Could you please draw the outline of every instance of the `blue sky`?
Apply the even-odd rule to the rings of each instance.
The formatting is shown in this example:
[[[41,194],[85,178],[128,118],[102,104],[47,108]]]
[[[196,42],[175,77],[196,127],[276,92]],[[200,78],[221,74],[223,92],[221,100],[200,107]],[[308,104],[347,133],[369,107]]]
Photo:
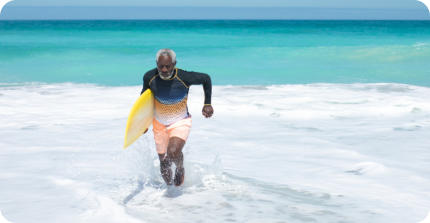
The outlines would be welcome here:
[[[72,1],[68,0],[16,0],[8,4],[12,6],[193,6],[208,7],[212,6],[239,7],[318,7],[341,8],[414,8],[423,4],[415,0],[263,0],[209,0],[166,0],[162,1],[156,0],[87,0],[76,0]]]
[[[120,1],[108,0],[14,0],[6,5],[0,18],[0,20],[7,19],[164,19],[280,19],[401,19],[430,20],[430,14],[424,4],[415,0],[262,0],[168,0],[124,0]],[[58,7],[54,9],[47,8],[31,9],[35,6],[42,7]],[[100,9],[100,7],[111,7],[112,5],[118,9]],[[191,7],[201,7],[197,9],[188,9]],[[176,10],[175,7],[182,7]]]

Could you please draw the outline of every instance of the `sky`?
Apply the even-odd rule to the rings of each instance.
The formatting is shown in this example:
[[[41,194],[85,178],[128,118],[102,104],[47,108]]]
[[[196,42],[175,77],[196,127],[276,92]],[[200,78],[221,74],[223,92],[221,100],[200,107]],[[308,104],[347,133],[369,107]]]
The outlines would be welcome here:
[[[263,0],[265,1],[257,0],[183,0],[179,1],[175,0],[166,0],[162,1],[156,0],[87,0],[18,0],[8,3],[12,6],[182,6],[191,6],[208,7],[212,6],[225,7],[318,7],[341,8],[414,8],[422,3],[415,0]]]
[[[156,0],[67,0],[14,0],[5,6],[0,19],[71,19],[145,19],[156,18],[161,14],[169,14],[168,19],[273,19],[395,19],[430,19],[430,14],[424,4],[416,0],[263,0],[180,0],[166,0],[162,1]],[[116,10],[95,9],[103,7],[111,7],[116,6]],[[190,14],[186,8],[199,7],[199,10],[192,10]],[[176,7],[181,7],[183,11],[172,9]],[[37,9],[31,7],[46,7]],[[58,7],[53,9],[48,7]],[[136,11],[139,6],[140,10]]]

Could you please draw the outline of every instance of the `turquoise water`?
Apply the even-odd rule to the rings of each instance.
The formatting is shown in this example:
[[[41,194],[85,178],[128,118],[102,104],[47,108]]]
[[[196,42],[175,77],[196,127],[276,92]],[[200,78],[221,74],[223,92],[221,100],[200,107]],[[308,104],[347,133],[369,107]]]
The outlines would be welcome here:
[[[50,83],[59,82],[92,83],[112,86],[141,84],[144,72],[155,67],[155,53],[160,48],[171,48],[176,51],[178,59],[177,66],[184,69],[209,73],[216,85],[295,84],[323,82],[328,83],[353,83],[394,82],[430,86],[430,21],[254,21],[250,20],[222,21],[175,20],[165,21],[0,21],[0,83],[46,82]]]

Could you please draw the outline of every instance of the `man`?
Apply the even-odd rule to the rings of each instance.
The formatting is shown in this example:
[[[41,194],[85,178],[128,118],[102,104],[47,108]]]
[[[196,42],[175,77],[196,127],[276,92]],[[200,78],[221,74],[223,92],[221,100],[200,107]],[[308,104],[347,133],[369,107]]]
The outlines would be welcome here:
[[[182,151],[190,131],[192,121],[191,116],[188,112],[187,103],[188,92],[191,85],[203,85],[205,99],[202,114],[207,118],[211,117],[213,113],[213,109],[211,105],[211,94],[212,88],[210,76],[203,73],[189,72],[176,68],[176,55],[174,51],[170,49],[160,49],[156,55],[156,61],[157,67],[147,72],[143,78],[143,87],[141,94],[147,89],[151,89],[155,98],[155,117],[153,120],[153,130],[156,147],[160,162],[160,170],[163,178],[167,185],[172,185],[173,183],[177,186],[182,185],[184,178],[183,155]],[[173,180],[171,166],[172,162],[175,163],[176,168]]]

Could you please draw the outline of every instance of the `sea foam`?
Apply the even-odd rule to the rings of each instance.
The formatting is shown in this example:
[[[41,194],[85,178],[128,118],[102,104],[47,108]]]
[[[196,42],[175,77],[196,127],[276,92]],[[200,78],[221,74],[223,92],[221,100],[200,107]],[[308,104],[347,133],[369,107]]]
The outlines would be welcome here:
[[[207,119],[201,115],[204,98],[201,86],[190,87],[189,110],[193,118],[193,128],[184,149],[186,175],[183,187],[166,187],[159,173],[159,165],[151,130],[128,149],[122,150],[125,125],[130,108],[139,95],[141,86],[113,87],[79,84],[34,84],[2,84],[0,90],[0,169],[0,209],[10,222],[115,222],[119,219],[125,222],[163,222],[171,220],[178,222],[218,222],[222,221],[247,222],[420,222],[430,209],[429,141],[430,129],[430,88],[409,85],[384,83],[376,84],[329,84],[242,86],[214,86],[212,104],[215,111],[213,118]]]

